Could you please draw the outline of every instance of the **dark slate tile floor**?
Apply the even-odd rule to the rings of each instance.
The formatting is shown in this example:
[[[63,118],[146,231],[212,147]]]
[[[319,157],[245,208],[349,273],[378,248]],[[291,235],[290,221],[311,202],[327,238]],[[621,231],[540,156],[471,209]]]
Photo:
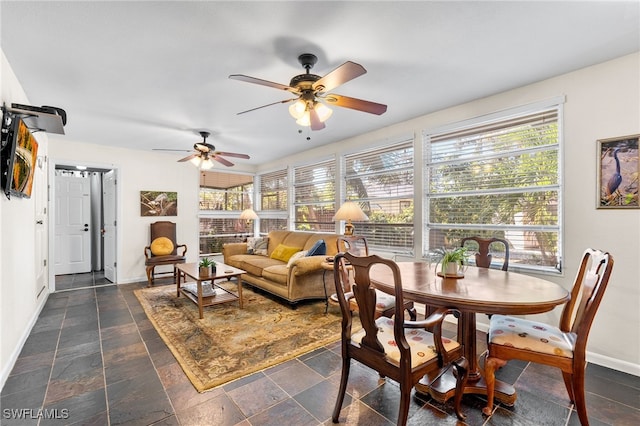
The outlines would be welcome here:
[[[329,425],[340,376],[340,345],[334,344],[204,393],[195,390],[160,337],[146,317],[133,292],[147,282],[116,286],[92,286],[72,291],[61,291],[51,294],[2,390],[0,397],[0,425],[120,425]],[[559,371],[543,366],[518,362],[511,362],[498,373],[500,379],[515,384],[519,396],[514,408],[498,406],[491,418],[482,417],[483,398],[466,395],[463,400],[468,425],[579,425],[577,415],[570,405]],[[586,386],[591,425],[640,425],[640,378],[589,363]],[[376,373],[356,363],[352,367],[348,389],[340,419],[342,425],[395,425],[399,396],[398,386],[392,381],[380,382]],[[415,394],[410,412],[409,425],[459,424],[450,403],[443,404]],[[79,283],[98,282],[95,276],[62,276],[61,280]],[[485,336],[479,332],[478,345],[483,349]],[[448,332],[452,336],[456,329],[451,326]]]
[[[113,283],[104,277],[104,273],[101,271],[94,271],[94,272],[83,274],[74,274],[60,275],[56,276],[55,285],[56,283],[56,292],[90,287],[96,287],[108,285],[112,285]]]

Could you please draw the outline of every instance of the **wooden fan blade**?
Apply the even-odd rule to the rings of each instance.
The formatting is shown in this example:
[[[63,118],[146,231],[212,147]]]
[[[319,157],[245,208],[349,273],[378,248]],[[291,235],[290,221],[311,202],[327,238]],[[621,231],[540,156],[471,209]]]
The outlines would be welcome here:
[[[168,149],[154,148],[151,150],[158,151],[164,151],[181,152],[192,152],[192,150],[174,149]]]
[[[313,89],[322,92],[327,92],[349,81],[366,73],[367,72],[365,68],[359,64],[349,61],[348,61],[343,64],[317,81],[313,83]]]
[[[247,110],[237,113],[237,115],[238,115],[253,111],[270,106],[278,104],[282,104],[294,101],[295,101],[299,98],[291,98],[293,99],[289,99],[272,103],[261,106]]]
[[[379,115],[383,114],[387,109],[387,105],[345,96],[334,94],[330,94],[322,99],[327,102],[327,104],[356,110]]]
[[[177,161],[179,162],[183,162],[188,161],[196,157],[198,157],[201,155],[197,154],[193,154],[191,155],[186,157],[179,160]]]
[[[212,158],[213,160],[217,161],[222,164],[229,167],[234,165],[234,164],[227,160],[217,155],[213,155]]]
[[[214,155],[218,155],[232,157],[247,159],[250,159],[250,156],[246,154],[234,153],[226,152],[222,152],[218,151],[214,153]]]
[[[247,82],[278,89],[288,91],[295,93],[298,93],[298,90],[292,87],[278,83],[273,82],[248,76],[240,74],[233,74],[228,76],[231,79]]]
[[[325,125],[319,118],[317,112],[314,108],[309,111],[310,115],[310,126],[313,131],[325,129]]]

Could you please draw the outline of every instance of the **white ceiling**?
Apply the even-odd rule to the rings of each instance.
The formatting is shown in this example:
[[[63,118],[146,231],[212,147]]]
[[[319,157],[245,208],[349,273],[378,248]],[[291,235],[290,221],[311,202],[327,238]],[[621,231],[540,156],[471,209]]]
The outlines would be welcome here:
[[[367,1],[192,1],[33,2],[1,0],[1,47],[33,105],[53,105],[67,110],[66,139],[145,150],[156,148],[189,150],[200,138],[196,131],[205,129],[213,132],[210,140],[218,150],[251,154],[251,160],[232,160],[239,164],[258,164],[390,125],[440,109],[487,96],[601,62],[640,50],[640,1],[505,2]],[[290,98],[289,94],[275,89],[228,79],[229,74],[243,74],[283,84],[302,71],[296,56],[309,51],[320,58],[312,72],[322,76],[348,60],[362,64],[368,73],[335,89],[335,93],[386,104],[389,110],[381,116],[336,107],[324,130],[312,132],[295,124],[284,105],[276,105],[241,115],[235,113]],[[180,159],[185,152],[166,153]]]

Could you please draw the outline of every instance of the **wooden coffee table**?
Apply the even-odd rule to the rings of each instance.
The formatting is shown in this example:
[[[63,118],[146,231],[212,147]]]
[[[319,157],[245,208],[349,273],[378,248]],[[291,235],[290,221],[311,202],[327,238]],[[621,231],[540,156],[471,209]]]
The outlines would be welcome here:
[[[246,271],[217,262],[215,272],[209,275],[199,275],[199,263],[187,263],[175,265],[178,271],[177,280],[177,298],[181,294],[194,302],[198,306],[200,319],[203,319],[203,307],[208,306],[237,301],[241,309],[243,308],[242,293],[242,282],[240,276],[246,272]],[[233,277],[237,277],[237,293],[225,289],[220,286],[215,284],[215,280],[225,278],[230,279]],[[203,283],[211,281],[211,290],[216,293],[210,294],[203,293]],[[187,277],[193,279],[196,283],[186,283]]]

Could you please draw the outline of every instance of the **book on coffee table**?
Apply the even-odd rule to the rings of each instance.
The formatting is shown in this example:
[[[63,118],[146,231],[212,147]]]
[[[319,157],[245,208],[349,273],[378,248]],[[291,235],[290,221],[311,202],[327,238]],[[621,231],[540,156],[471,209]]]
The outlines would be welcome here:
[[[202,283],[202,297],[215,297],[218,291],[224,291],[214,287],[211,283],[207,282]],[[183,289],[188,292],[197,297],[198,296],[197,285],[196,283],[190,283],[182,286],[182,290]]]

